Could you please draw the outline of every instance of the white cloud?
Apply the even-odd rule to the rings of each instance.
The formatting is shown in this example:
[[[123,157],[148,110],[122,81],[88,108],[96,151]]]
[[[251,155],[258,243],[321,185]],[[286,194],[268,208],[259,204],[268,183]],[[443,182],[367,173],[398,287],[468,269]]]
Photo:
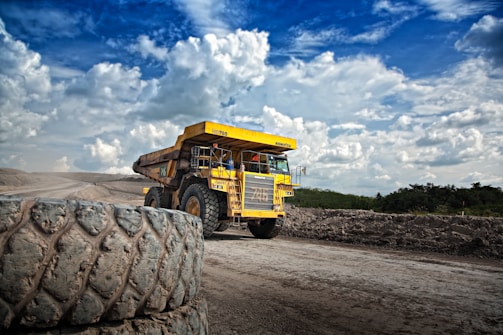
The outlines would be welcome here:
[[[55,165],[53,166],[52,171],[57,172],[67,172],[71,170],[71,166],[68,163],[68,158],[66,155],[55,161]]]
[[[366,27],[365,31],[355,34],[351,34],[347,29],[343,28],[335,27],[327,29],[317,30],[309,30],[301,28],[291,29],[295,35],[292,45],[288,53],[300,56],[308,56],[318,54],[317,48],[326,45],[327,43],[334,44],[354,44],[358,43],[371,44],[376,44],[390,35],[392,31],[402,24],[407,18],[403,18],[392,23],[382,22]]]
[[[53,79],[70,79],[84,75],[84,72],[80,70],[73,68],[55,65],[51,65],[50,68],[50,74]]]
[[[290,28],[290,31],[294,36],[292,45],[288,52],[290,55],[301,56],[306,56],[313,55],[318,53],[317,48],[329,44],[354,44],[358,43],[369,44],[375,44],[387,38],[391,33],[405,22],[415,17],[419,14],[419,7],[400,2],[393,3],[387,0],[379,0],[373,3],[372,13],[380,17],[380,21],[366,26],[362,27],[363,31],[357,32],[351,31],[344,27],[334,26],[328,28],[320,29],[303,24]]]
[[[238,95],[255,86],[262,84],[265,78],[267,69],[265,62],[269,49],[266,32],[236,30],[236,32],[220,38],[212,34],[206,35],[201,39],[192,37],[185,41],[179,41],[170,51],[168,55],[168,65],[169,71],[157,82],[153,95],[142,116],[147,119],[161,119],[166,118],[185,123],[210,117],[221,110],[222,105],[227,104]]]
[[[490,15],[486,15],[479,20],[478,22],[473,24],[468,33],[464,35],[462,39],[458,40],[455,44],[456,50],[482,55],[493,61],[498,66],[503,66],[503,43],[501,42],[503,39],[503,18],[497,18]]]
[[[495,9],[499,6],[499,1],[485,0],[480,1],[464,0],[419,0],[432,11],[435,12],[434,18],[443,21],[459,21],[467,17],[483,14]]]
[[[106,169],[102,172],[109,174],[114,174],[131,175],[134,173],[131,167],[127,166],[117,167],[118,166],[114,166]]]
[[[140,53],[143,58],[146,58],[150,56],[154,57],[157,61],[166,61],[168,57],[168,49],[163,47],[157,47],[155,41],[150,39],[147,35],[140,35],[137,39],[137,43],[130,46],[129,48],[131,51]]]
[[[288,115],[294,115],[302,117],[307,120],[319,120],[337,124],[352,122],[367,121],[369,117],[378,120],[388,120],[393,117],[394,111],[384,101],[393,98],[406,88],[407,78],[398,70],[386,68],[379,58],[368,56],[360,56],[334,59],[332,52],[325,52],[309,62],[294,59],[280,68],[270,68],[263,85],[256,87],[245,96],[241,96],[237,102],[235,109],[250,115],[256,115],[262,108],[262,104],[266,104]]]
[[[196,27],[200,30],[203,35],[208,34],[215,34],[218,36],[224,36],[231,32],[232,29],[226,21],[229,17],[230,12],[236,11],[239,6],[238,1],[235,8],[230,7],[232,3],[216,0],[174,0],[180,9],[186,13]]]
[[[0,127],[8,133],[2,145],[1,163],[13,166],[36,166],[37,170],[70,169],[130,173],[132,164],[139,155],[173,145],[186,125],[207,119],[296,138],[299,149],[289,154],[292,167],[307,166],[308,175],[301,178],[304,186],[328,188],[347,193],[373,195],[392,191],[398,186],[431,179],[443,184],[463,184],[474,170],[480,180],[502,183],[503,75],[482,56],[458,64],[440,76],[413,80],[397,69],[388,67],[377,57],[365,55],[335,59],[333,53],[323,53],[309,61],[293,59],[280,66],[266,65],[269,49],[267,32],[240,31],[221,37],[214,35],[180,41],[164,54],[162,46],[145,45],[145,56],[159,51],[158,59],[164,59],[167,70],[163,77],[144,80],[139,68],[128,68],[119,63],[98,63],[86,72],[60,76],[57,84],[51,85],[49,71],[42,63],[39,55],[29,50],[23,43],[13,40],[3,27],[1,62],[0,73],[6,80],[0,84],[8,99],[0,101],[2,110]],[[23,150],[10,149],[21,144]]]
[[[401,115],[392,127],[392,129],[408,129],[412,122],[412,118],[408,115]]]
[[[361,130],[366,128],[365,125],[356,123],[354,122],[348,122],[350,123],[345,123],[331,126],[331,129],[339,129],[348,130],[352,129]]]
[[[428,182],[432,182],[433,179],[434,181],[437,177],[436,175],[430,172],[426,172],[423,176],[420,177],[421,180]]]
[[[419,7],[401,2],[392,2],[388,0],[378,0],[374,2],[372,10],[374,14],[389,15],[411,15],[417,13]]]
[[[102,163],[107,164],[111,164],[116,165],[119,163],[119,159],[123,152],[121,145],[120,139],[113,139],[110,144],[106,143],[101,139],[97,138],[94,144],[88,144],[84,145],[84,149],[90,151],[91,157],[96,158]]]
[[[325,45],[329,40],[334,42],[346,40],[348,38],[346,30],[342,28],[337,28],[325,29],[314,31],[306,30],[299,28],[293,29],[295,34],[296,34],[293,47],[298,55],[307,55],[312,54],[316,52],[315,48]]]
[[[124,67],[119,63],[112,64],[110,63],[100,63],[95,65],[83,76],[71,81],[66,90],[66,95],[71,97],[72,95],[81,96],[92,99],[92,105],[110,107],[109,101],[116,103],[117,101],[126,102],[133,102],[137,100],[142,92],[142,90],[147,84],[140,79],[141,75],[139,68],[135,67],[129,69]]]
[[[182,133],[184,129],[168,121],[163,121],[155,124],[151,123],[141,124],[129,131],[130,139],[136,143],[140,143],[148,145],[148,147],[153,149],[156,148],[168,147],[174,144],[178,135]]]
[[[414,101],[413,112],[419,115],[437,115],[443,113],[448,113],[461,111],[467,108],[480,106],[491,101],[495,102],[495,98],[498,97],[498,105],[502,103],[501,96],[503,96],[503,77],[487,62],[480,58],[470,59],[457,65],[450,71],[445,73],[440,77],[427,80],[419,80],[413,90],[404,91],[404,96],[409,100]]]
[[[69,132],[73,134],[78,134],[83,137],[94,137],[99,136],[105,132],[116,131],[123,131],[128,125],[124,118],[131,114],[138,112],[143,107],[144,101],[148,99],[149,83],[141,79],[141,73],[139,68],[125,68],[120,64],[100,63],[95,65],[83,75],[64,82],[61,89],[53,94],[52,100],[57,106],[58,122],[47,125],[50,132],[62,133]]]
[[[14,40],[6,30],[3,22],[0,18],[0,63],[0,145],[36,136],[44,123],[50,118],[46,115],[32,111],[39,109],[38,105],[47,101],[51,88],[49,68],[41,63],[41,55],[28,49],[24,43]]]

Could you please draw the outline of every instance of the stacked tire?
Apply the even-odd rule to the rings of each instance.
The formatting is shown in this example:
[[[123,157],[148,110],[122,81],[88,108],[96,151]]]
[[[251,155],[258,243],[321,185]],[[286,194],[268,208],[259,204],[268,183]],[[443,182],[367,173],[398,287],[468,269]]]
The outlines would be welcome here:
[[[203,230],[200,218],[180,211],[72,200],[46,199],[25,199],[17,197],[0,196],[0,333],[88,334],[111,333],[172,334],[208,334],[207,303],[199,294],[203,259]]]

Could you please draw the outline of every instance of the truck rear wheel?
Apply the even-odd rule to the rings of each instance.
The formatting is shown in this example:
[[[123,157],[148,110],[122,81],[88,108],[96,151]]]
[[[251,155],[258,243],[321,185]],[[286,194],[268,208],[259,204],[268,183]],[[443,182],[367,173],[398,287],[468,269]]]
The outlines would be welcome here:
[[[203,184],[197,183],[189,186],[183,194],[181,202],[181,209],[186,212],[201,218],[203,223],[203,233],[204,237],[208,237],[212,235],[215,230],[219,225],[218,219],[219,211],[218,198],[216,194]]]
[[[149,191],[145,197],[144,206],[148,206],[156,208],[171,208],[171,200],[170,193],[165,190],[161,187],[150,187]]]
[[[280,232],[283,225],[284,219],[280,218],[275,219],[273,218],[269,218],[261,220],[251,221],[248,223],[248,227],[251,233],[257,238],[264,239],[268,239],[276,237]]]

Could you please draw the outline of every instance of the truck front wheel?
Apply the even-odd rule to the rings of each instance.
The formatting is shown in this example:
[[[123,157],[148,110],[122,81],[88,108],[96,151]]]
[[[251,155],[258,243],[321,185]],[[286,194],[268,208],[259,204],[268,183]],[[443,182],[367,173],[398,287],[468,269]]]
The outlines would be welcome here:
[[[215,230],[219,225],[218,219],[219,213],[218,196],[204,184],[192,184],[187,188],[182,197],[181,204],[181,210],[193,215],[198,216],[202,219],[203,227],[203,233],[204,237],[208,237],[212,235]]]
[[[280,218],[275,219],[273,218],[268,218],[261,220],[256,220],[248,222],[248,228],[253,235],[257,238],[264,239],[268,239],[276,237],[280,232],[283,225],[284,219]]]

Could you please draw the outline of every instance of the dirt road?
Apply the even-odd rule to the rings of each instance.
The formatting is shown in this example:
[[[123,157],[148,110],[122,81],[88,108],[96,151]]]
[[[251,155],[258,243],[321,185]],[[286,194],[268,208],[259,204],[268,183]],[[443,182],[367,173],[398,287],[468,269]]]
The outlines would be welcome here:
[[[460,334],[503,333],[503,269],[500,264],[468,262],[462,259],[447,259],[440,256],[355,248],[334,244],[280,238],[272,240],[255,240],[247,232],[234,232],[221,234],[205,241],[205,265],[203,279],[203,291],[208,300],[211,330],[216,334]]]
[[[232,229],[205,240],[205,255],[202,287],[209,309],[210,333],[215,334],[503,334],[503,264],[499,261],[468,258],[447,257],[442,255],[392,251],[383,249],[361,248],[334,243],[323,243],[307,240],[278,238],[271,240],[256,240],[245,230]],[[80,174],[46,176],[29,184],[19,182],[19,177],[10,187],[0,172],[0,193],[82,199],[139,205],[143,203],[141,188],[149,185],[146,181]]]

